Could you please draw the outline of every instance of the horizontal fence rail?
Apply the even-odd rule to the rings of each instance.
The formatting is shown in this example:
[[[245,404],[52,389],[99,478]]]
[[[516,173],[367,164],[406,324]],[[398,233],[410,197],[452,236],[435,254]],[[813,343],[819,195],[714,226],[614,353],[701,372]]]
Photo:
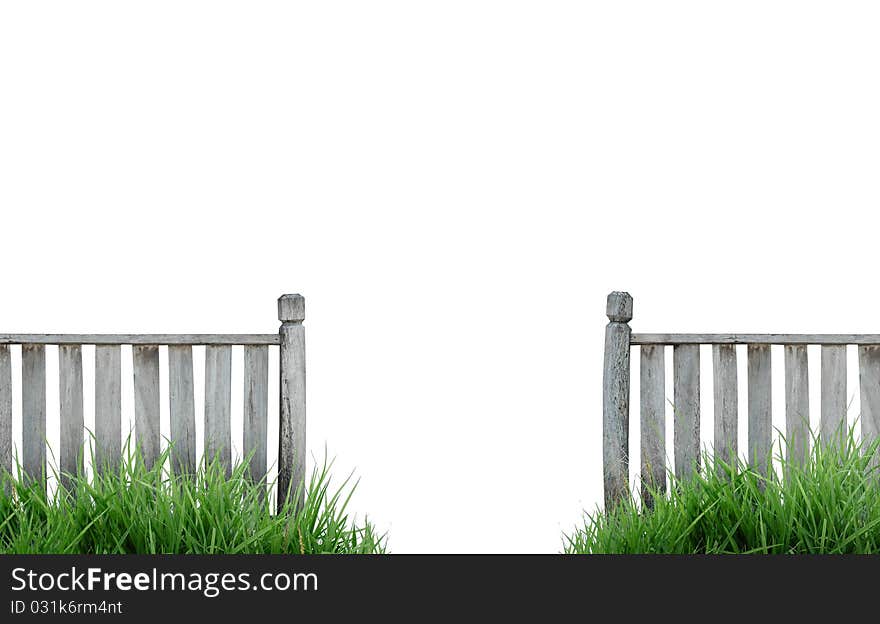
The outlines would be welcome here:
[[[687,479],[700,469],[700,345],[712,345],[714,417],[714,452],[725,459],[737,458],[738,400],[737,356],[736,345],[746,345],[748,450],[743,451],[749,464],[765,475],[771,470],[772,430],[771,344],[784,347],[785,432],[789,462],[805,462],[810,444],[808,345],[821,345],[821,393],[819,443],[827,444],[846,431],[847,386],[846,347],[851,344],[858,347],[861,437],[868,444],[880,435],[880,334],[664,333],[631,333],[628,323],[632,318],[633,298],[623,291],[608,295],[603,388],[603,467],[606,510],[629,496],[629,431],[630,349],[640,348],[640,414],[642,502],[651,506],[649,486],[666,489],[666,471],[664,346],[673,348],[673,437],[674,473],[677,479]]]
[[[0,344],[39,344],[62,345],[70,344],[79,345],[191,345],[280,345],[280,334],[0,334]]]
[[[750,344],[785,345],[880,345],[880,334],[651,334],[644,333],[631,335],[630,343],[634,345],[656,345],[701,344]]]
[[[191,473],[197,470],[192,346],[205,346],[204,458],[218,459],[228,474],[231,470],[231,346],[244,345],[243,455],[251,460],[246,473],[255,481],[264,481],[267,472],[268,362],[269,347],[279,346],[280,374],[278,482],[278,504],[281,508],[288,490],[295,491],[305,478],[305,386],[304,299],[299,295],[285,295],[278,299],[278,317],[282,324],[277,334],[0,334],[0,468],[12,472],[12,381],[9,345],[21,345],[22,444],[20,462],[27,477],[46,480],[46,345],[59,345],[60,448],[59,465],[62,486],[83,469],[86,435],[83,411],[83,374],[82,345],[95,345],[95,471],[115,470],[121,460],[122,441],[121,408],[121,345],[132,345],[134,440],[147,467],[152,467],[161,452],[160,421],[160,346],[167,346],[171,456],[172,468],[178,473]],[[297,504],[301,504],[304,492],[300,492]]]

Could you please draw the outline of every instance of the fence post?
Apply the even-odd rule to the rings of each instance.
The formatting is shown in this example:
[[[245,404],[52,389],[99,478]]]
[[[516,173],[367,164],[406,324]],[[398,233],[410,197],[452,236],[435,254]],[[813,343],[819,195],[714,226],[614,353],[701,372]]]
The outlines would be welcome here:
[[[277,510],[282,510],[289,488],[291,497],[295,495],[298,486],[303,485],[300,495],[294,502],[299,508],[303,507],[305,494],[306,420],[305,383],[305,346],[303,321],[305,316],[304,298],[298,294],[286,294],[278,298],[278,318],[282,323],[279,330],[280,340],[280,402]]]
[[[630,381],[630,345],[631,329],[627,323],[632,319],[633,299],[627,292],[614,292],[608,294],[606,313],[610,322],[606,325],[603,380],[603,460],[604,494],[606,511],[629,495],[628,480],[628,448]]]

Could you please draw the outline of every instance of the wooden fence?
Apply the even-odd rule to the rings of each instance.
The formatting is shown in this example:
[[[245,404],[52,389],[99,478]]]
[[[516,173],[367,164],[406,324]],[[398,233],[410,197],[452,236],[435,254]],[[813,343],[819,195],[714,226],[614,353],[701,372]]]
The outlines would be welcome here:
[[[46,479],[46,345],[59,345],[60,436],[59,465],[62,480],[82,470],[86,435],[83,414],[82,344],[95,345],[95,469],[99,471],[117,466],[121,459],[121,345],[132,345],[135,441],[147,466],[152,466],[160,452],[159,345],[167,345],[169,383],[171,460],[176,471],[192,471],[196,469],[196,446],[192,346],[205,345],[204,456],[219,459],[228,472],[231,468],[231,367],[232,345],[244,345],[244,372],[243,451],[246,457],[253,453],[248,471],[255,481],[265,478],[267,470],[268,374],[269,347],[279,346],[280,378],[278,476],[279,508],[288,489],[295,490],[305,477],[305,388],[304,297],[296,294],[281,296],[278,301],[278,318],[282,322],[278,334],[0,334],[0,467],[12,471],[12,380],[9,344],[21,344],[22,382],[22,434],[21,463],[24,473],[32,478]]]
[[[880,334],[633,334],[628,324],[633,314],[633,299],[627,292],[612,292],[607,299],[603,386],[603,467],[606,510],[628,495],[629,455],[630,356],[633,345],[640,348],[640,398],[641,474],[643,502],[651,504],[646,487],[651,484],[664,491],[666,480],[665,405],[665,374],[664,347],[671,344],[673,353],[674,473],[677,479],[687,479],[700,464],[700,345],[713,345],[714,453],[727,458],[737,457],[738,412],[737,344],[747,345],[748,446],[747,457],[749,464],[766,474],[772,450],[771,401],[771,344],[784,346],[785,390],[785,433],[790,461],[802,461],[807,455],[810,443],[807,345],[821,345],[821,406],[819,440],[823,445],[846,428],[846,345],[857,345],[861,410],[859,417],[863,441],[870,442],[880,434]]]

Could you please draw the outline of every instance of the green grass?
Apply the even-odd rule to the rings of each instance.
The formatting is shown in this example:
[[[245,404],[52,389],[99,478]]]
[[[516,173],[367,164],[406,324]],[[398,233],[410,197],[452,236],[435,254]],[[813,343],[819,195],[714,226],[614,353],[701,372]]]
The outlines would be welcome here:
[[[808,460],[801,466],[785,463],[782,440],[777,453],[781,477],[774,473],[765,478],[739,460],[729,464],[703,453],[703,470],[690,481],[677,483],[672,476],[669,493],[654,492],[655,508],[642,510],[636,500],[627,500],[606,514],[600,510],[586,516],[583,526],[564,536],[564,551],[573,554],[750,554],[808,554],[880,553],[880,477],[870,458],[878,456],[877,442],[865,447],[855,440],[854,431],[850,429],[844,440],[823,450],[814,439]]]
[[[330,462],[314,468],[301,510],[288,505],[281,514],[273,514],[274,503],[247,479],[244,463],[235,467],[229,479],[218,464],[202,465],[196,474],[187,478],[170,475],[168,451],[148,471],[137,454],[127,452],[119,471],[90,478],[74,476],[68,488],[60,488],[51,496],[20,473],[5,476],[5,487],[0,488],[0,554],[275,554],[360,554],[385,552],[386,539],[366,520],[360,524],[345,511],[356,485],[347,479],[337,487],[331,487]]]

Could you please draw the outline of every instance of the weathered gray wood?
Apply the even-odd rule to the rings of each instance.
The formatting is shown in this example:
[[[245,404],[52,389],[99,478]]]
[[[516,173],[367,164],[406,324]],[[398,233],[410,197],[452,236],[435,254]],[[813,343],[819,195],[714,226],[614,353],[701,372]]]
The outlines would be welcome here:
[[[268,346],[249,346],[244,346],[244,366],[243,451],[246,458],[250,455],[249,476],[255,483],[265,479],[267,471],[267,436],[268,414]]]
[[[133,358],[135,424],[136,443],[142,455],[145,464],[149,469],[153,466],[160,453],[160,406],[159,383],[159,351],[158,346],[150,345],[134,345],[132,349]]]
[[[714,406],[714,450],[715,456],[725,462],[732,464],[736,463],[738,448],[738,407],[737,366],[735,345],[723,345],[715,344],[713,348],[713,384]],[[719,471],[723,470],[719,465]]]
[[[60,448],[59,462],[61,485],[66,488],[72,479],[82,473],[84,432],[82,354],[80,345],[60,345],[59,350]]]
[[[880,347],[874,346],[860,346],[859,351],[859,373],[861,410],[860,417],[862,442],[866,447],[872,444],[880,434]],[[873,461],[874,466],[880,465],[880,455],[875,454]]]
[[[45,350],[44,345],[24,344],[22,348],[22,461],[24,473],[34,479],[44,479],[46,472],[46,379]]]
[[[665,374],[664,347],[660,345],[643,345],[640,350],[640,399],[641,471],[643,504],[650,508],[653,504],[652,489],[662,492],[666,492],[665,431]]]
[[[674,452],[675,474],[680,481],[687,481],[700,467],[700,357],[699,344],[681,344],[673,347],[674,393],[673,401],[674,407]]]
[[[762,344],[795,345],[825,344],[834,345],[880,345],[880,334],[660,334],[634,333],[631,337],[631,345],[656,344],[672,345],[681,344]]]
[[[749,464],[761,474],[768,475],[772,457],[772,388],[771,365],[771,345],[748,345],[747,351],[748,367],[748,452]]]
[[[121,347],[117,345],[96,345],[95,350],[95,454],[96,470],[100,473],[116,470],[120,464],[122,435],[121,426]]]
[[[208,461],[218,460],[229,475],[231,471],[231,347],[210,345],[206,349],[205,384],[205,439],[204,444],[205,456]]]
[[[0,345],[0,480],[4,472],[12,474],[12,393],[11,358],[9,347],[5,345]]]
[[[288,498],[293,497],[301,485],[300,495],[291,500],[295,507],[301,508],[304,503],[305,488],[306,428],[305,343],[303,321],[305,317],[304,298],[297,294],[281,296],[278,301],[278,316],[282,324],[279,330],[280,342],[280,406],[279,429],[278,490],[277,504],[280,511]],[[625,342],[617,341],[620,349],[625,343],[628,363],[629,344],[628,327]],[[605,388],[606,405],[605,412],[607,421],[609,389],[607,378]],[[612,385],[618,392],[622,392],[622,381]],[[608,374],[607,351],[607,337],[606,333],[606,375]],[[628,372],[627,368],[626,395],[628,401]],[[608,496],[608,480],[606,475],[606,501]],[[605,447],[609,447],[607,435]],[[609,463],[606,456],[606,468]]]
[[[840,441],[846,432],[847,388],[847,378],[846,345],[822,345],[821,350],[821,415],[819,440],[824,445],[831,443],[836,436]]]
[[[0,344],[65,344],[116,345],[128,344],[133,345],[240,345],[252,344],[275,345],[279,344],[279,336],[275,334],[0,334]]]
[[[196,469],[196,442],[192,345],[169,345],[168,349],[169,367],[169,389],[171,440],[171,455],[172,467],[176,474],[193,474]]]
[[[785,357],[785,388],[787,457],[788,461],[793,464],[803,463],[807,457],[809,449],[809,399],[807,347],[803,345],[786,345],[784,349]]]

